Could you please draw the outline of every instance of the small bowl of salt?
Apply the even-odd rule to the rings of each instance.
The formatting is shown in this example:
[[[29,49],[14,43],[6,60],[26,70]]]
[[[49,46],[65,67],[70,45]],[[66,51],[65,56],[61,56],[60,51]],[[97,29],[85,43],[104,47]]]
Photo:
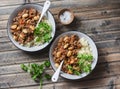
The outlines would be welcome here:
[[[71,24],[74,19],[74,15],[72,11],[69,9],[63,9],[59,12],[58,17],[60,22],[65,25]]]

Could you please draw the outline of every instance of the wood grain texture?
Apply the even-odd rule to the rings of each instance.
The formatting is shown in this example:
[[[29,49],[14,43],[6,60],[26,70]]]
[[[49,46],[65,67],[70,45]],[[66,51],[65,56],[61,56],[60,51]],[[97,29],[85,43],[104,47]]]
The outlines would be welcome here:
[[[86,88],[84,87],[88,88],[92,87],[90,88],[97,87],[110,86],[112,82],[113,85],[119,85],[120,83],[119,78],[120,80],[120,76],[118,75],[114,75],[116,76],[105,77],[105,78],[89,79],[85,80],[73,81],[75,82],[68,80],[70,81],[60,78],[57,84],[56,82],[55,85],[54,83],[55,89],[59,88],[57,89],[63,89],[65,87],[66,87],[65,89],[71,89],[82,88]],[[11,88],[18,87],[33,86],[39,85],[39,83],[33,81],[28,74],[23,74],[25,75],[21,74],[12,74],[14,75],[5,76],[1,76],[0,80],[1,79],[5,79],[6,77],[6,80],[3,80],[2,83],[0,81],[1,86],[2,84],[1,88],[5,88],[9,87]],[[46,84],[50,84],[53,82],[49,81],[44,81],[45,86]]]
[[[96,44],[98,51],[99,55],[98,62],[96,67],[91,74],[84,78],[80,80],[73,81],[64,79],[65,78],[60,77],[57,83],[53,83],[50,81],[45,80],[43,84],[43,89],[120,89],[120,0],[50,0],[52,4],[51,5],[50,10],[55,18],[56,24],[56,33],[55,38],[59,35],[65,32],[70,31],[79,31],[84,33],[91,37]],[[22,5],[23,5],[25,0],[5,0],[0,2],[0,89],[38,89],[39,87],[39,83],[32,80],[30,75],[22,70],[21,71],[20,64],[23,63],[41,63],[45,60],[49,60],[49,51],[50,45],[46,48],[41,51],[35,52],[33,53],[25,52],[19,49],[12,44],[8,37],[7,32],[7,22],[11,13],[18,7]],[[67,26],[62,25],[59,21],[58,16],[59,11],[64,8],[68,8],[72,10],[74,12],[75,18],[72,24]],[[31,3],[34,3],[42,5],[45,0],[31,0]],[[54,69],[50,68],[46,71],[51,74],[53,74],[53,70]]]

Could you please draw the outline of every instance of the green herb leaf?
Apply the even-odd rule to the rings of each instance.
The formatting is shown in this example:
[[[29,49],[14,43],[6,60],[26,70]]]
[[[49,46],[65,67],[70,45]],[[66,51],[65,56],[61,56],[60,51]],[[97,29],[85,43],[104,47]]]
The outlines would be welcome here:
[[[46,67],[50,67],[50,62],[49,61],[45,61],[44,64]]]
[[[85,65],[83,69],[83,71],[89,73],[91,70],[91,64],[87,64],[89,65]]]
[[[80,75],[80,72],[76,70],[75,69],[73,73],[76,75]]]
[[[48,33],[43,36],[44,42],[49,42],[49,41],[52,37],[50,36],[52,35]]]
[[[36,80],[38,76],[38,74],[34,74],[32,77],[33,80]]]
[[[22,64],[20,66],[22,67],[20,68],[27,72],[28,68],[26,65]]]
[[[89,61],[93,60],[93,56],[90,54],[78,54],[78,56],[77,57],[81,59],[84,59]]]
[[[45,78],[49,80],[51,79],[51,76],[49,74],[45,74]]]
[[[69,65],[66,67],[70,70],[74,70],[73,69],[71,65]]]

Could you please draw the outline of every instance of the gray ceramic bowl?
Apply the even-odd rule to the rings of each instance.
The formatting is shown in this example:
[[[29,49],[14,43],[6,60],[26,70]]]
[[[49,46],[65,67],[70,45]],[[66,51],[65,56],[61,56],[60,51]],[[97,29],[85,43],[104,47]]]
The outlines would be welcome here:
[[[7,28],[8,35],[13,44],[20,49],[23,49],[21,50],[32,52],[41,50],[47,46],[52,40],[55,34],[55,30],[56,26],[55,23],[54,18],[50,12],[48,10],[45,15],[48,19],[52,26],[52,34],[51,32],[52,38],[49,43],[44,43],[43,45],[31,47],[29,48],[30,47],[25,47],[21,45],[19,45],[19,43],[14,40],[10,31],[10,27],[11,27],[13,21],[12,21],[14,17],[18,14],[18,12],[24,9],[25,8],[29,9],[27,8],[33,8],[37,10],[37,11],[41,13],[43,7],[38,4],[25,4],[27,5],[23,5],[15,9],[9,18],[7,26],[8,30]]]
[[[94,58],[92,64],[92,71],[94,69],[97,63],[98,57],[98,52],[95,44],[91,38],[84,34],[80,32],[74,31],[68,31],[70,32],[66,32],[57,37],[54,42],[53,42],[49,52],[49,56],[51,64],[54,70],[56,71],[55,62],[54,64],[52,53],[55,47],[58,42],[58,40],[61,36],[62,37],[66,35],[70,35],[75,34],[78,36],[79,36],[79,38],[83,37],[86,38],[92,50],[93,58]],[[74,80],[83,78],[84,77],[88,75],[89,74],[91,73],[83,73],[79,76],[75,75],[72,75],[62,72],[62,70],[60,75],[65,78],[68,79]]]

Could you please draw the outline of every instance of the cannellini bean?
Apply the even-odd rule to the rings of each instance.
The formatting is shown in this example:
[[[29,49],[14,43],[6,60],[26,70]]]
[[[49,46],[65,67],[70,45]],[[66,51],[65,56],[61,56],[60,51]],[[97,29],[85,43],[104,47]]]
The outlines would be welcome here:
[[[35,30],[35,27],[31,25],[30,24],[30,28],[31,30]]]
[[[74,49],[74,47],[70,47],[67,49],[72,50]]]
[[[72,74],[73,72],[70,70],[67,71],[68,74]]]
[[[18,25],[17,30],[20,30],[20,27]]]
[[[24,18],[28,17],[28,14],[26,13],[21,16]]]
[[[69,58],[72,54],[72,51],[68,51],[67,55]]]
[[[39,18],[39,16],[35,16],[34,19],[34,20],[38,20]]]
[[[58,63],[57,63],[55,63],[55,67],[57,67],[58,69],[59,65]]]
[[[13,39],[16,40],[17,40],[17,36],[13,36]]]
[[[25,36],[24,33],[20,33],[19,37],[20,35],[20,38],[24,39]]]
[[[28,29],[23,29],[22,32],[24,33],[28,33],[27,30]]]
[[[30,19],[28,19],[26,23],[30,23]]]
[[[69,37],[67,35],[64,39],[65,42],[69,40]]]
[[[68,48],[69,44],[65,44],[64,47],[64,49]]]
[[[73,64],[74,63],[74,59],[73,58],[70,62],[70,64]]]
[[[61,56],[61,52],[57,52],[56,56],[59,57]]]
[[[11,29],[16,29],[17,27],[17,25],[13,25],[12,24]]]

